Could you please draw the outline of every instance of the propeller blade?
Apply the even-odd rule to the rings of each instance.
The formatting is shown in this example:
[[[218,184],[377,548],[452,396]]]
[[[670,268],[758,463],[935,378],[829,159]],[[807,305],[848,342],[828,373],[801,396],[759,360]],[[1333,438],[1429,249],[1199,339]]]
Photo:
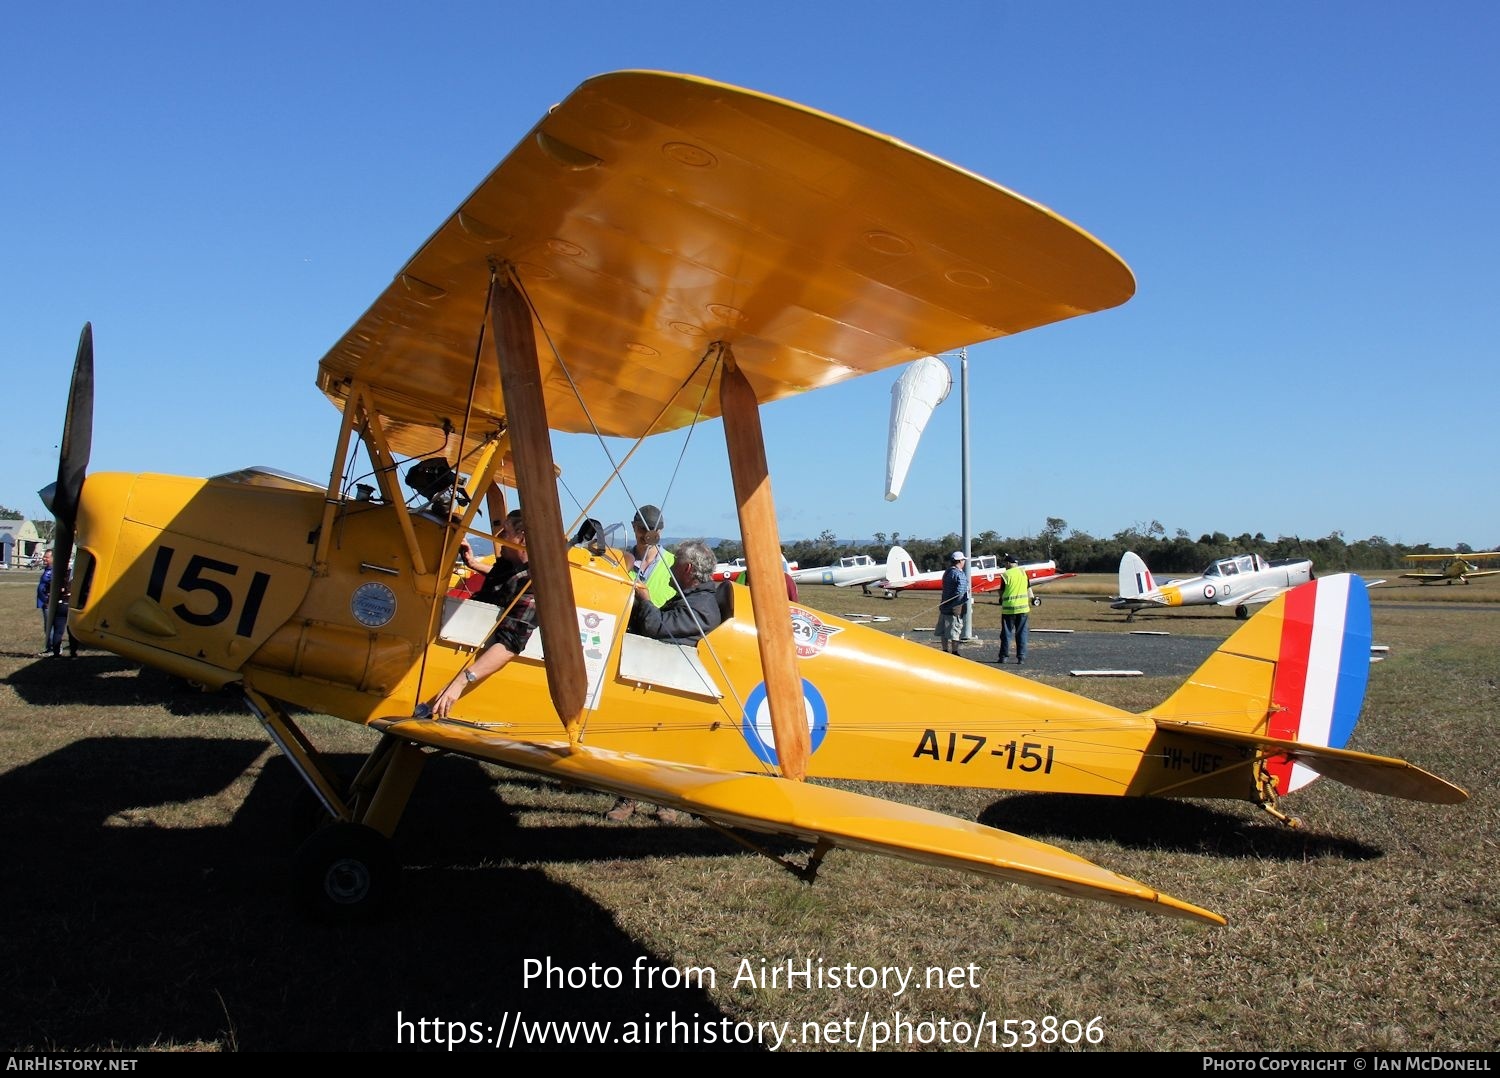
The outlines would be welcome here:
[[[79,502],[91,451],[94,390],[94,361],[91,323],[85,323],[80,337],[72,376],[59,457],[57,480],[38,492],[40,497],[57,522],[53,545],[53,568],[47,608],[48,642],[50,646],[51,627],[56,621],[64,590],[69,582]]]
[[[49,507],[60,524],[67,523],[70,533],[76,521],[77,510],[91,450],[94,389],[94,361],[91,323],[86,323],[82,331],[75,360],[59,457],[58,476]]]

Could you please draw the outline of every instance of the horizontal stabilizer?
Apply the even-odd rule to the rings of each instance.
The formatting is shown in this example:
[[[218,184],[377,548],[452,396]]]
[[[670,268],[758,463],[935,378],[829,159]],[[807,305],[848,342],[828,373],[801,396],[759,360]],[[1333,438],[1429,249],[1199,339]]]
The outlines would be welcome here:
[[[565,740],[519,741],[500,732],[465,723],[413,718],[375,721],[372,725],[392,735],[565,781],[690,812],[722,826],[743,828],[990,876],[1063,895],[1089,898],[1159,914],[1224,924],[1224,917],[1174,898],[1052,846],[992,828],[918,808],[850,792],[769,776],[751,775],[655,760],[606,750],[570,746]]]
[[[1467,791],[1404,760],[1227,730],[1200,723],[1157,719],[1156,724],[1159,729],[1223,744],[1253,747],[1264,756],[1283,756],[1321,775],[1366,792],[1437,804],[1458,804],[1468,799]]]

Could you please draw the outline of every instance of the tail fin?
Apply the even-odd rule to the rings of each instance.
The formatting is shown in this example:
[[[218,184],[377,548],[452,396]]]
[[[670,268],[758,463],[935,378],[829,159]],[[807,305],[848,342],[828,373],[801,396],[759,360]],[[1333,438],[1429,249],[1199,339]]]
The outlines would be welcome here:
[[[1259,751],[1280,795],[1296,791],[1323,773],[1356,788],[1424,801],[1452,803],[1466,799],[1466,792],[1404,761],[1345,750],[1361,709],[1370,666],[1371,618],[1367,588],[1351,574],[1340,574],[1302,584],[1273,600],[1221,645],[1170,698],[1147,713],[1161,731]]]
[[[1133,552],[1128,551],[1123,554],[1119,568],[1117,598],[1136,598],[1154,591],[1156,587],[1153,577],[1142,558]]]
[[[898,545],[893,545],[890,549],[886,565],[886,579],[892,581],[902,581],[918,575],[914,561],[905,549]]]

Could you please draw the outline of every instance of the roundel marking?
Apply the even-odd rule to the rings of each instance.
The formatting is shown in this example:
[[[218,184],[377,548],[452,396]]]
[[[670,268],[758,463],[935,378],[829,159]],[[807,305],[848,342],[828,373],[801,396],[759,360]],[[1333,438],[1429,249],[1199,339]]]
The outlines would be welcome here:
[[[761,762],[774,766],[780,765],[775,748],[765,682],[760,682],[747,699],[742,717],[741,732],[749,748]],[[809,731],[809,754],[815,753],[824,741],[828,727],[828,713],[826,704],[820,693],[810,681],[803,679],[801,683],[804,709]]]

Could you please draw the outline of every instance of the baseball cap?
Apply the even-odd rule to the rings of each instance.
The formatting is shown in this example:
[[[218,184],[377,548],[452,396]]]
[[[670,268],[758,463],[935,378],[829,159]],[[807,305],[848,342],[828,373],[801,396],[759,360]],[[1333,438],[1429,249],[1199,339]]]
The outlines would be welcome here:
[[[959,560],[966,560],[964,553],[961,551],[954,551],[950,556],[950,560],[956,561]]]

